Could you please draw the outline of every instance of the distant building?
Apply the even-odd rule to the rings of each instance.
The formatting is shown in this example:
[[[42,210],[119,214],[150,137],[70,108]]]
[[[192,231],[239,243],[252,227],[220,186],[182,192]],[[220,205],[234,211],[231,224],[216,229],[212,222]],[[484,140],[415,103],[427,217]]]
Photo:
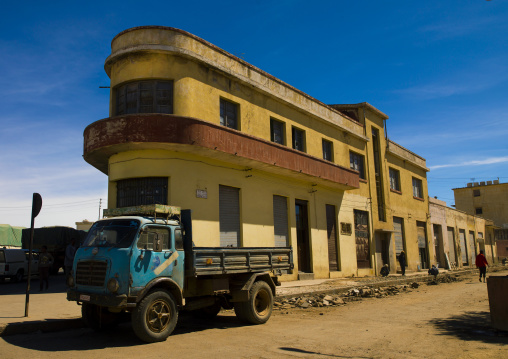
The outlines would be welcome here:
[[[494,238],[498,245],[499,257],[508,257],[508,183],[500,183],[498,179],[493,181],[477,182],[468,183],[466,187],[453,189],[454,193],[456,209],[492,220],[494,227]]]
[[[427,269],[435,255],[429,236],[430,230],[426,160],[387,138],[385,124],[388,116],[368,103],[327,105],[210,43],[187,32],[169,27],[146,26],[125,30],[113,39],[111,55],[106,59],[105,69],[111,80],[109,117],[90,124],[84,131],[84,160],[109,176],[108,209],[152,203],[170,204],[193,210],[193,236],[197,246],[293,246],[296,270],[283,279],[290,280],[301,278],[330,278],[355,275],[374,275],[387,262],[394,272],[398,268],[397,254],[406,250],[409,270]]]
[[[86,220],[84,220],[80,222],[75,222],[76,226],[76,229],[79,230],[87,231],[90,229],[94,222],[91,222],[85,219]]]
[[[432,227],[432,236],[435,255],[434,262],[439,264],[439,267],[450,269],[469,267],[475,267],[475,259],[480,250],[483,250],[489,262],[496,258],[496,250],[494,240],[494,226],[492,221],[446,206],[446,202],[433,198],[429,198],[430,219]]]

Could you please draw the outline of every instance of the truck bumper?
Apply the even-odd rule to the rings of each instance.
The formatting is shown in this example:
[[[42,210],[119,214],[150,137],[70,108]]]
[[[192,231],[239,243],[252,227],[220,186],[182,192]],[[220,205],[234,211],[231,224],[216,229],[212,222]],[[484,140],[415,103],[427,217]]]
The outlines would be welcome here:
[[[73,289],[68,289],[67,294],[67,301],[75,301],[79,303],[88,303],[106,307],[124,308],[135,307],[136,305],[135,301],[135,297],[129,298],[126,294],[120,295],[108,295],[91,293],[87,292],[83,292]]]

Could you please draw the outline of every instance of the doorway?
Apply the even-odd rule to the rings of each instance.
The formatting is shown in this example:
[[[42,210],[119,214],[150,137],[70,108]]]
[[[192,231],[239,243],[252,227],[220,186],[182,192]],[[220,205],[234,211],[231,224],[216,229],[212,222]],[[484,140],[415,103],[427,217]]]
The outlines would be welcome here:
[[[308,221],[308,202],[301,200],[295,200],[296,227],[297,243],[298,267],[299,271],[306,273],[311,273],[310,254],[309,232]]]

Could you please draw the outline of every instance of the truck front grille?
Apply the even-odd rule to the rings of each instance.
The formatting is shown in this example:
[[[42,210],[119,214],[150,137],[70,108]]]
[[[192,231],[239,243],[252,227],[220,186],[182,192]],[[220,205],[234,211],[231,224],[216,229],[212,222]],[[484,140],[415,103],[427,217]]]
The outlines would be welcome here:
[[[76,276],[76,283],[79,285],[85,285],[90,286],[103,287],[105,281],[107,269],[107,261],[97,261],[89,260],[87,261],[81,261],[77,263]]]

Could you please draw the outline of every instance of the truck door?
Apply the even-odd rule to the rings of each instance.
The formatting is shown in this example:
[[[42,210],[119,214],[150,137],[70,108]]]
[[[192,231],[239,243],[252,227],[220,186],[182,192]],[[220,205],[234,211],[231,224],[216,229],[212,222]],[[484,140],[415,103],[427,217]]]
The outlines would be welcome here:
[[[145,285],[153,279],[159,277],[173,277],[173,271],[176,264],[180,265],[181,260],[178,257],[179,253],[174,248],[171,238],[172,230],[170,227],[162,226],[149,225],[144,227],[133,250],[133,254],[131,262],[131,272],[132,282],[131,287],[133,294],[145,287]],[[178,282],[179,285],[183,284]]]

